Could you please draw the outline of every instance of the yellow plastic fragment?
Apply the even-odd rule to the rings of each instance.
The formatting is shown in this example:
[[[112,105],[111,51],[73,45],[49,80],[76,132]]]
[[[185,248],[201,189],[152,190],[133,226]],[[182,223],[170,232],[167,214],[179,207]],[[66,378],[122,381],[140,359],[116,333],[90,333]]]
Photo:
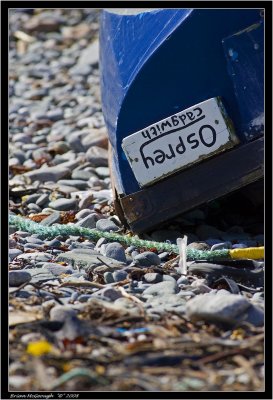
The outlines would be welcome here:
[[[30,342],[28,345],[27,349],[27,353],[32,355],[35,356],[40,356],[44,354],[46,354],[52,351],[53,346],[48,342],[44,340],[40,340],[42,341]]]
[[[264,257],[264,246],[260,247],[254,247],[238,249],[233,249],[229,251],[229,254],[232,259],[253,259],[251,260],[263,259]]]

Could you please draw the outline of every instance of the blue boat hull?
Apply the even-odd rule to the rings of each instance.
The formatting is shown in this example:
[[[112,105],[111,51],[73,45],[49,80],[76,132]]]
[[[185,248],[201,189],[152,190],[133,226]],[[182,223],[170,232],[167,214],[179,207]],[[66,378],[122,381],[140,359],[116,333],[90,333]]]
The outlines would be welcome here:
[[[100,40],[101,83],[103,112],[109,135],[113,183],[118,197],[122,197],[137,193],[141,190],[121,146],[121,142],[125,137],[173,114],[213,97],[220,96],[229,116],[233,122],[236,134],[240,140],[241,146],[263,135],[264,88],[263,83],[263,37],[264,33],[263,20],[260,10],[256,9],[197,9],[160,9],[130,15],[104,10],[101,17]]]

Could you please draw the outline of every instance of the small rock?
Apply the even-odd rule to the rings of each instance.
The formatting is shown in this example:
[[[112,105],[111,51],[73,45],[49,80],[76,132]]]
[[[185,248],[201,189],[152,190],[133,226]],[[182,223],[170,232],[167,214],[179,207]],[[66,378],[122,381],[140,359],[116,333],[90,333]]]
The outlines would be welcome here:
[[[162,296],[167,296],[172,294],[176,294],[178,291],[178,287],[176,283],[177,282],[165,281],[161,281],[163,282],[156,283],[144,290],[143,295]]]
[[[134,261],[139,262],[137,263],[141,266],[145,266],[160,265],[161,261],[158,255],[152,252],[146,251],[134,257]]]
[[[76,208],[77,202],[76,200],[70,199],[61,198],[50,202],[49,205],[49,207],[59,211],[66,211],[73,210]]]
[[[115,280],[114,280],[112,272],[108,271],[106,272],[105,272],[103,276],[104,276],[104,280],[106,284],[109,284],[115,282]]]
[[[22,174],[24,176],[28,178],[33,182],[35,181],[39,181],[43,183],[49,181],[57,182],[60,179],[71,174],[70,168],[66,168],[62,166],[52,166],[54,167],[50,167],[42,168]]]
[[[80,56],[78,60],[78,64],[83,65],[87,64],[92,66],[93,65],[97,64],[99,60],[99,42],[98,40],[94,40],[93,42],[82,51]]]
[[[85,217],[81,219],[75,225],[92,229],[95,228],[96,228],[96,224],[98,220],[98,218],[96,214],[92,213],[93,214],[88,215]]]
[[[59,120],[63,119],[64,115],[63,114],[63,110],[60,108],[56,108],[47,112],[46,117],[50,120],[55,122]]]
[[[97,146],[92,146],[87,150],[86,157],[87,161],[88,161],[95,167],[103,166],[107,167],[108,165],[108,154],[107,150]]]
[[[55,238],[49,241],[45,241],[45,244],[46,246],[58,248],[62,246],[62,243],[57,239]]]
[[[83,303],[87,302],[91,297],[92,299],[92,295],[88,294],[83,294],[79,296],[78,296],[77,300],[82,303]]]
[[[104,260],[106,264],[113,265],[113,259],[103,256],[95,250],[88,249],[74,249],[73,251],[69,251],[58,255],[55,261],[59,262],[62,261],[66,262],[71,265],[76,267],[76,266],[84,268],[85,270],[89,268],[93,270],[98,266],[104,265]],[[122,266],[123,265],[116,261],[114,265],[118,265]],[[97,258],[99,257],[102,261]]]
[[[17,271],[10,271],[9,274],[9,286],[13,287],[17,287],[31,280],[31,276],[28,272],[19,270]]]
[[[173,276],[169,275],[163,274],[162,279],[164,281],[170,281],[176,283],[176,280]]]
[[[114,231],[114,232],[119,230],[119,228],[115,223],[108,219],[101,219],[97,221],[96,225],[96,229],[101,230],[99,231],[107,232]]]
[[[80,190],[85,190],[87,187],[87,182],[84,180],[79,180],[71,179],[69,180],[59,180],[58,183],[60,185],[72,186]]]
[[[110,173],[110,171],[108,167],[97,167],[96,170],[97,175],[101,178],[104,178],[109,177]]]
[[[83,219],[84,218],[93,213],[93,211],[89,209],[82,209],[82,210],[78,212],[75,216],[76,219],[79,220]]]
[[[52,259],[52,255],[44,252],[35,252],[31,253],[27,253],[21,254],[18,256],[18,259],[37,262],[46,262]]]
[[[106,248],[105,255],[110,258],[112,258],[118,261],[125,263],[127,262],[125,254],[125,251],[123,247],[120,243],[116,242],[112,242],[114,243],[109,243]]]
[[[128,274],[127,273],[127,272],[121,270],[119,271],[112,272],[114,273],[112,275],[114,280],[116,282],[122,281],[126,279]]]
[[[96,292],[96,295],[100,295],[109,299],[109,300],[114,301],[122,296],[121,292],[113,288],[104,288]]]
[[[202,251],[210,250],[210,246],[207,243],[203,242],[193,242],[187,245],[188,250],[189,249],[203,250]]]
[[[49,216],[45,218],[40,222],[42,224],[40,225],[50,226],[54,224],[55,223],[59,223],[60,221],[60,213],[58,212],[53,212],[53,213],[49,215]]]
[[[13,260],[19,255],[23,253],[22,251],[16,248],[10,248],[9,251],[9,256],[12,262],[12,260]]]
[[[188,285],[189,283],[188,278],[186,276],[182,276],[177,280],[177,284],[180,285]]]
[[[49,200],[49,195],[47,194],[43,194],[36,200],[36,204],[39,206],[43,206],[47,204]]]
[[[146,273],[143,278],[144,278],[145,282],[152,284],[154,283],[158,283],[162,281],[162,274],[156,273]]]
[[[247,299],[240,295],[232,294],[216,295],[208,293],[206,294],[201,294],[192,299],[189,300],[186,305],[186,312],[189,318],[194,321],[201,320],[212,322],[214,323],[221,322],[229,324],[233,324],[242,320],[242,315],[246,313],[246,312],[250,306],[250,304]]]

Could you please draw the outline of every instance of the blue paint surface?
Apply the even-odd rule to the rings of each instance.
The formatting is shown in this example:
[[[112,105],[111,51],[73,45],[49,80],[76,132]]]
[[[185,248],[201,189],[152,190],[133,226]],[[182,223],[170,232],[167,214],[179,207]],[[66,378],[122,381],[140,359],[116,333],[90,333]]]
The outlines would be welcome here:
[[[249,140],[246,128],[254,114],[248,109],[254,106],[249,103],[242,106],[242,84],[240,84],[246,64],[241,63],[241,46],[237,46],[238,40],[247,42],[246,38],[240,37],[234,34],[261,20],[259,9],[214,9],[208,10],[162,9],[134,15],[120,15],[104,10],[101,19],[100,42],[101,82],[103,112],[113,153],[113,173],[116,179],[118,191],[125,194],[135,193],[140,189],[121,147],[121,143],[123,138],[179,111],[216,96],[221,96],[227,112],[234,124],[236,133],[243,144]],[[260,49],[254,49],[257,55],[261,52],[258,60],[262,64],[263,44],[255,39]],[[263,110],[263,103],[258,99],[255,109]],[[261,73],[256,80],[260,86]],[[228,49],[232,49],[231,58],[228,54]],[[253,68],[257,68],[254,61]]]

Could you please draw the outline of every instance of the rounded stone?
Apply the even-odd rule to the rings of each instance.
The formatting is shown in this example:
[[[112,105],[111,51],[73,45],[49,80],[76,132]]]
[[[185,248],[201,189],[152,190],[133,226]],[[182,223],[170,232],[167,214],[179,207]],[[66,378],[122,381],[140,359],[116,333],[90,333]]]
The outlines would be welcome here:
[[[145,282],[150,283],[158,283],[162,281],[162,275],[158,273],[146,273],[144,276],[144,278]]]
[[[92,213],[83,218],[78,221],[75,225],[92,229],[96,227],[96,223],[98,220],[98,218],[96,214]]]
[[[99,231],[107,232],[114,231],[114,232],[119,230],[119,228],[115,223],[108,219],[101,219],[97,221],[96,225],[96,229],[101,230]]]
[[[17,287],[31,280],[31,274],[25,271],[23,271],[19,270],[21,271],[10,271],[9,274],[9,286],[13,287]]]
[[[134,257],[134,261],[139,263],[138,264],[141,266],[145,266],[160,265],[161,261],[161,260],[158,255],[152,252],[147,251],[142,253]]]
[[[108,244],[105,251],[105,255],[110,258],[112,258],[116,260],[121,262],[126,263],[127,260],[126,259],[125,251],[123,247],[120,243],[116,242],[114,242]]]
[[[106,284],[109,284],[114,282],[116,280],[114,280],[112,272],[108,271],[106,272],[105,272],[103,276],[104,276],[104,280]]]
[[[77,201],[72,199],[69,199],[61,198],[50,202],[49,205],[49,207],[59,211],[65,211],[74,210],[77,204]]]
[[[9,256],[11,260],[11,261],[17,257],[19,255],[23,253],[22,251],[16,248],[10,248],[9,251]]]
[[[112,275],[114,280],[116,282],[122,281],[126,279],[128,274],[127,273],[127,272],[121,270],[119,271],[112,272],[114,273]]]
[[[187,245],[188,250],[189,249],[194,249],[203,251],[210,250],[210,246],[207,243],[203,242],[193,242]]]
[[[178,291],[178,287],[176,283],[177,282],[167,281],[161,281],[163,282],[156,283],[153,285],[149,287],[144,290],[143,295],[162,296],[162,297],[165,296],[173,294],[176,294]]]

